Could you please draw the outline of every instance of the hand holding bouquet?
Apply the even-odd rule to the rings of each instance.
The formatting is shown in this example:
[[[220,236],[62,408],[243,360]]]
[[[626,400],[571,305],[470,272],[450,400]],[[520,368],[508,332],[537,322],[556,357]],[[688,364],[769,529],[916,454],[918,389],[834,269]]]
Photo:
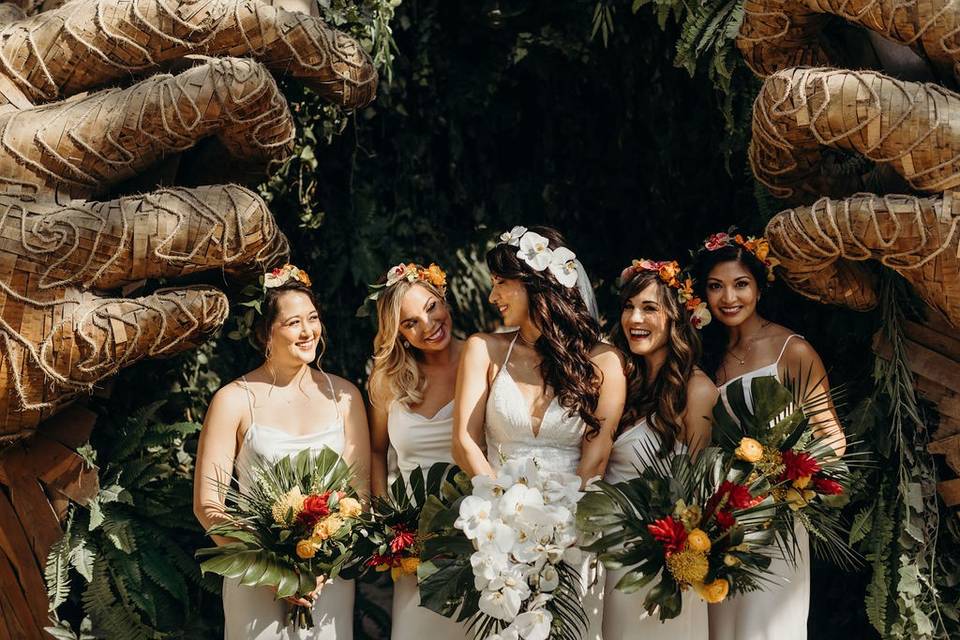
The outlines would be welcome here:
[[[595,539],[583,549],[597,553],[608,569],[628,569],[615,587],[630,594],[652,583],[643,601],[644,609],[666,621],[681,613],[683,591],[692,588],[707,602],[716,603],[733,594],[759,589],[766,577],[773,551],[769,546],[774,538],[768,527],[777,509],[772,499],[754,496],[747,486],[724,480],[727,466],[719,449],[706,449],[695,459],[684,453],[671,453],[664,456],[654,448],[648,447],[638,452],[644,466],[637,478],[617,484],[598,482],[580,499],[577,515],[578,526],[586,537]]]
[[[817,436],[813,423],[818,416],[832,410],[832,396],[809,391],[814,385],[792,380],[785,386],[773,376],[763,376],[751,380],[752,411],[746,403],[742,379],[733,381],[727,387],[728,408],[720,399],[714,409],[713,441],[734,459],[732,477],[762,490],[778,502],[788,505],[790,510],[780,511],[781,521],[775,526],[789,552],[793,549],[794,521],[799,521],[810,533],[814,547],[841,564],[855,562],[858,558],[846,542],[846,528],[840,520],[840,510],[848,501],[852,480],[850,467],[862,462],[856,454],[836,455],[827,438]]]
[[[207,533],[234,539],[230,544],[198,550],[197,555],[206,559],[201,564],[201,571],[239,579],[241,586],[276,588],[277,597],[306,596],[316,589],[317,576],[332,579],[353,569],[359,563],[352,550],[362,535],[361,504],[349,481],[353,474],[347,464],[331,449],[325,447],[317,453],[307,449],[294,457],[285,457],[274,463],[261,458],[241,472],[251,481],[242,493],[228,483],[220,483],[225,495],[225,521],[209,529]],[[291,622],[301,628],[313,627],[310,609],[297,604],[291,611]]]

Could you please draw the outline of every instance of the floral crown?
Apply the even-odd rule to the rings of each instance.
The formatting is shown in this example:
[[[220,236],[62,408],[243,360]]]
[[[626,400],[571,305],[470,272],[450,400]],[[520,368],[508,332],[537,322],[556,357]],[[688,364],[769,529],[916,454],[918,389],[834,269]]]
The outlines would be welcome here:
[[[505,232],[500,235],[498,244],[505,244],[518,247],[517,257],[521,259],[529,266],[536,271],[549,270],[560,284],[568,288],[576,286],[578,277],[577,259],[576,254],[566,247],[561,246],[549,249],[549,240],[545,237],[522,226],[515,226],[509,232]]]
[[[312,284],[308,274],[303,270],[291,264],[287,263],[264,274],[257,283],[246,286],[241,292],[241,297],[246,299],[238,305],[247,308],[245,312],[237,318],[237,329],[228,333],[228,337],[239,340],[252,335],[252,330],[256,314],[262,314],[262,305],[265,300],[267,291],[284,285],[292,281],[299,282],[308,287]]]
[[[710,235],[704,242],[702,251],[715,251],[730,246],[739,245],[755,256],[767,269],[767,280],[771,282],[775,280],[774,269],[779,263],[777,259],[769,256],[769,244],[765,237],[748,236],[745,240],[740,233],[732,234],[732,228],[727,232],[721,232]]]
[[[383,291],[401,281],[415,282],[419,281],[429,283],[438,289],[444,296],[447,283],[446,274],[441,267],[432,262],[428,267],[414,263],[401,263],[388,270],[378,283],[368,285],[369,294],[365,299],[363,304],[357,312],[357,317],[368,317],[371,312],[371,307],[375,307],[375,303]]]
[[[620,276],[620,285],[622,286],[630,279],[639,273],[647,271],[657,273],[661,281],[677,291],[678,300],[690,314],[691,324],[698,330],[711,323],[712,317],[705,302],[695,295],[693,291],[693,280],[689,277],[685,277],[677,261],[657,261],[646,259],[635,259],[622,272]]]

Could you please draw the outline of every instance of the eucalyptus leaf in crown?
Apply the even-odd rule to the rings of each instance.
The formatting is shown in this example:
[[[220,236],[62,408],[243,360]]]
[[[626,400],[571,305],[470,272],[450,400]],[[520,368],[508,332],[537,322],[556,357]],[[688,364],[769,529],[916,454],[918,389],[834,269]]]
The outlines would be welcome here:
[[[229,544],[198,550],[197,557],[202,559],[200,570],[236,579],[244,586],[276,588],[277,598],[308,595],[316,589],[316,576],[354,578],[363,568],[361,560],[354,552],[364,535],[361,502],[349,482],[355,473],[338,454],[327,446],[315,452],[307,449],[294,456],[280,458],[275,464],[261,457],[239,471],[250,484],[242,492],[232,485],[241,479],[215,479],[226,497],[224,522],[210,528],[206,533],[233,539]],[[299,628],[313,627],[310,610],[300,606],[291,608],[288,623]]]
[[[715,604],[734,594],[760,589],[771,578],[768,569],[777,551],[774,534],[769,528],[781,506],[762,494],[762,486],[748,486],[726,480],[731,463],[718,448],[708,448],[694,458],[685,453],[662,453],[653,445],[645,444],[638,452],[643,467],[636,478],[616,484],[600,481],[593,483],[578,503],[577,524],[585,538],[593,541],[582,548],[595,553],[609,570],[628,569],[615,587],[629,594],[648,587],[642,603],[647,611],[663,620],[674,618],[682,612],[682,592],[691,588],[705,601]]]
[[[847,452],[843,457],[836,455],[827,437],[817,435],[814,426],[820,419],[833,416],[835,402],[844,391],[837,387],[829,393],[817,391],[821,381],[812,379],[810,375],[793,377],[788,372],[786,385],[773,376],[759,376],[749,381],[753,408],[747,403],[743,379],[732,380],[726,387],[726,403],[720,397],[713,410],[713,442],[734,459],[732,475],[746,482],[766,481],[770,485],[769,493],[778,502],[788,505],[790,509],[779,512],[781,520],[776,527],[788,556],[795,551],[794,526],[796,520],[809,531],[813,548],[840,565],[856,565],[860,558],[847,542],[849,527],[842,520],[841,508],[848,502],[855,476],[851,471],[868,464],[863,454]]]

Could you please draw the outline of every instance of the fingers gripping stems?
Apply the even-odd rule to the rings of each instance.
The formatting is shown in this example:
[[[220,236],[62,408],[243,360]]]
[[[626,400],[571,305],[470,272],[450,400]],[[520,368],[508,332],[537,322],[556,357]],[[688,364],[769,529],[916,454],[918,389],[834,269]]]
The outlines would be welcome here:
[[[960,280],[956,277],[960,269],[960,202],[953,192],[947,192],[943,197],[923,198],[901,195],[878,196],[870,194],[859,194],[843,200],[820,199],[811,206],[789,209],[778,214],[768,224],[766,231],[772,252],[782,263],[784,277],[790,285],[808,297],[825,302],[845,305],[862,311],[876,305],[875,276],[865,266],[864,261],[875,260],[899,273],[912,284],[926,301],[941,312],[956,326],[960,326]]]

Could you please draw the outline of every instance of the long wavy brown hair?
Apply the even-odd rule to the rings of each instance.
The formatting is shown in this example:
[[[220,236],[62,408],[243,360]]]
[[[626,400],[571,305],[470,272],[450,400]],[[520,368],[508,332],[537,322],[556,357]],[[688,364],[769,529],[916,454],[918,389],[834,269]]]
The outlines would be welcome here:
[[[622,310],[629,300],[652,284],[657,284],[658,299],[669,320],[668,349],[666,360],[651,380],[645,358],[631,353],[619,316],[610,340],[624,353],[626,360],[625,371],[628,383],[626,403],[617,433],[645,418],[650,427],[659,435],[663,451],[672,451],[682,430],[682,419],[687,401],[686,387],[700,357],[701,347],[700,337],[691,322],[689,314],[681,305],[677,297],[677,292],[661,280],[657,271],[640,271],[620,286],[619,297]]]
[[[578,413],[587,425],[587,438],[593,438],[600,430],[600,423],[594,414],[598,406],[601,379],[590,358],[590,352],[601,339],[601,330],[598,322],[590,314],[577,288],[561,285],[547,269],[537,272],[517,256],[517,246],[499,244],[486,253],[486,261],[491,274],[504,279],[521,281],[528,295],[530,318],[541,334],[533,346],[541,357],[540,372],[545,383],[554,389],[561,405],[571,413]],[[528,229],[548,238],[550,249],[569,245],[559,232],[553,228],[539,226]]]

